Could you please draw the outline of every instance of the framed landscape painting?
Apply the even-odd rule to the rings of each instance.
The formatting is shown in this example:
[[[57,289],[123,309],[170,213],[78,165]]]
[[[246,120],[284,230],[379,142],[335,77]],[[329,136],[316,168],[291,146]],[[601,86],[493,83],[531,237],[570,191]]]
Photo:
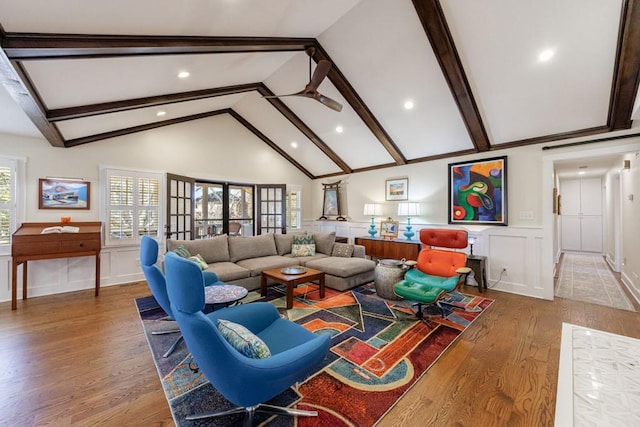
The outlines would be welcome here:
[[[396,179],[386,180],[386,190],[385,192],[387,201],[404,200],[408,200],[408,178],[403,178],[401,179]]]
[[[449,223],[501,225],[507,225],[507,156],[449,164],[449,210],[448,215]]]
[[[78,180],[50,179],[39,179],[39,209],[73,209],[75,210],[90,209],[90,182]]]

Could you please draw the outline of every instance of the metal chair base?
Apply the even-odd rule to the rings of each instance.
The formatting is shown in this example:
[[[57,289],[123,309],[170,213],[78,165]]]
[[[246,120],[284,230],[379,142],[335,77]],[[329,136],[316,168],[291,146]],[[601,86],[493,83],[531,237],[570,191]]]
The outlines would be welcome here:
[[[251,427],[253,424],[254,416],[256,412],[260,412],[277,415],[298,416],[316,416],[318,415],[317,411],[309,411],[263,404],[260,404],[249,407],[237,407],[226,410],[216,411],[199,414],[190,415],[185,418],[188,420],[197,420],[209,418],[218,417],[235,414],[244,413],[243,427]]]

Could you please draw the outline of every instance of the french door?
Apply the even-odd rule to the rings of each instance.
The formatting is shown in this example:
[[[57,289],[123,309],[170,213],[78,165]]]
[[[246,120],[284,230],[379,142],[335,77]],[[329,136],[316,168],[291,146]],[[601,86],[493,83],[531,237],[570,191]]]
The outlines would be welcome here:
[[[193,202],[195,180],[192,178],[167,173],[167,224],[165,224],[165,235],[167,239],[182,240],[192,240],[194,237],[192,232],[193,228],[194,207]]]
[[[272,185],[257,185],[258,201],[257,200],[258,210],[258,234],[272,233],[277,234],[286,234],[286,185],[282,184],[274,184]]]

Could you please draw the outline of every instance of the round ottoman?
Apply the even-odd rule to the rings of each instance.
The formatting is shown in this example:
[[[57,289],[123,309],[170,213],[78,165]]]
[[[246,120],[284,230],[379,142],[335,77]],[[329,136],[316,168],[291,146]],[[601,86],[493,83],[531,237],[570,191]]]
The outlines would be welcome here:
[[[385,259],[379,261],[375,269],[375,286],[377,295],[383,298],[391,300],[397,300],[401,299],[394,293],[394,288],[395,284],[403,280],[407,269],[403,260]]]

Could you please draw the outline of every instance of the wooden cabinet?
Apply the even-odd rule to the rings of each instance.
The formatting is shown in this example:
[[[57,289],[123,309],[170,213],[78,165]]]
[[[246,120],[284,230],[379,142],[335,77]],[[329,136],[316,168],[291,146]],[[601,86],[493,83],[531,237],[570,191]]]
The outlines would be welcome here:
[[[486,274],[486,264],[487,256],[467,256],[467,267],[471,268],[474,274],[474,278],[478,284],[479,292],[483,293],[483,289],[488,289],[487,283]]]
[[[381,238],[361,237],[355,237],[355,244],[364,246],[365,248],[366,255],[380,259],[397,259],[416,260],[421,249],[421,243],[417,240],[410,241],[397,239],[395,240],[386,240]]]
[[[80,228],[77,233],[60,233],[40,234],[44,228],[61,225],[57,223],[23,223],[19,229],[12,235],[12,310],[17,309],[17,266],[23,264],[23,299],[27,299],[27,283],[28,261],[85,256],[95,256],[95,295],[99,295],[100,279],[100,260],[99,256],[101,247],[101,222],[75,222],[66,225]]]
[[[603,246],[602,197],[602,183],[600,178],[585,178],[581,179],[569,179],[560,181],[561,205],[561,250],[585,251],[601,253]]]

